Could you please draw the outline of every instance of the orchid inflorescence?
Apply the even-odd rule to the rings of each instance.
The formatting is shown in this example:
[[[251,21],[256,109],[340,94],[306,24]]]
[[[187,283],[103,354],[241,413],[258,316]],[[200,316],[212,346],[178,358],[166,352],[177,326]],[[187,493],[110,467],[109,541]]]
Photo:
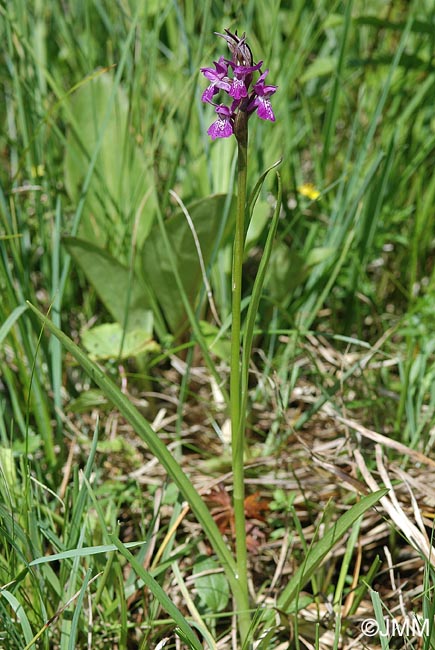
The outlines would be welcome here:
[[[222,56],[214,64],[214,68],[201,68],[201,72],[211,82],[202,95],[202,101],[214,105],[218,118],[209,128],[207,132],[212,139],[229,137],[234,133],[236,119],[239,112],[245,112],[248,117],[255,112],[263,120],[275,121],[275,116],[273,112],[269,98],[276,92],[277,87],[272,85],[266,85],[265,80],[270,70],[261,71],[262,61],[254,65],[252,53],[246,42],[246,37],[245,33],[240,37],[236,33],[232,34],[229,30],[225,30],[226,34],[217,34],[226,40],[231,53],[231,60],[226,59]],[[220,91],[224,91],[232,100],[231,105],[217,104],[212,100]],[[260,71],[260,76],[253,85],[253,73]]]

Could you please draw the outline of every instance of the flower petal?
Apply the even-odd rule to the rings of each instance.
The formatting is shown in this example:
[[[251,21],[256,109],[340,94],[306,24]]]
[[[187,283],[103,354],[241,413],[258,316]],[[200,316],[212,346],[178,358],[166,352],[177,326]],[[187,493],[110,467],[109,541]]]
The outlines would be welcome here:
[[[206,103],[211,103],[214,95],[218,92],[218,89],[212,84],[206,88],[202,94],[201,100]]]
[[[247,89],[244,80],[235,78],[233,81],[229,94],[233,98],[238,100],[242,98],[247,97]]]

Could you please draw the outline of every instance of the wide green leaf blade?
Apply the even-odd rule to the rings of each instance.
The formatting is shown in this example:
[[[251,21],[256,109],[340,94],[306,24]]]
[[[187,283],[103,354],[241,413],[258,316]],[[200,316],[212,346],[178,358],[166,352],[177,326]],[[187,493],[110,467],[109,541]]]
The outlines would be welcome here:
[[[27,305],[18,305],[8,317],[5,321],[0,328],[0,343],[2,343],[15,323],[27,309]]]
[[[195,589],[202,604],[206,607],[208,612],[215,614],[225,610],[230,596],[228,582],[223,572],[219,572],[220,567],[213,558],[201,559],[195,563],[193,568]]]
[[[22,605],[17,599],[13,593],[6,589],[2,589],[0,592],[0,596],[4,598],[8,602],[14,613],[16,617],[16,621],[20,624],[23,634],[24,639],[27,644],[31,642],[33,637],[31,626],[28,619],[25,611]]]
[[[119,83],[115,89],[115,81],[111,72],[105,72],[89,80],[79,88],[69,100],[67,113],[70,122],[67,137],[65,160],[65,181],[67,190],[74,201],[78,201],[88,165],[98,141],[100,128],[113,94],[114,98],[102,140],[96,167],[90,183],[79,234],[87,240],[103,244],[112,236],[117,239],[123,236],[127,223],[137,222],[137,242],[139,247],[150,229],[155,213],[155,198],[152,181],[153,175],[142,149],[136,143],[129,124],[129,101],[127,93]]]
[[[128,307],[128,316],[127,331],[144,328],[146,330],[150,315],[150,304],[146,297],[146,290],[139,278],[130,276],[130,270],[109,253],[93,243],[74,237],[63,237],[63,243],[74,260],[84,273],[97,292],[101,300],[116,322],[123,325],[126,312]]]
[[[130,330],[126,334],[119,323],[108,323],[96,326],[82,333],[82,344],[89,353],[90,357],[95,360],[102,360],[114,358],[123,359],[131,357],[136,357],[147,352],[157,352],[159,348],[158,344],[152,340],[152,315],[149,311],[150,316],[147,328]]]
[[[145,242],[142,250],[143,270],[145,283],[151,287],[160,305],[171,330],[175,334],[179,333],[187,323],[187,318],[179,290],[175,282],[171,263],[165,243],[162,238],[159,226],[155,224]],[[192,232],[184,214],[180,211],[164,223],[177,268],[185,292],[191,305],[193,305],[203,283],[199,257]],[[209,264],[215,244],[220,222],[223,217],[227,196],[222,194],[208,197],[192,204],[187,209],[192,221],[198,238],[205,267]],[[224,242],[232,227],[235,212],[232,208],[223,237]]]

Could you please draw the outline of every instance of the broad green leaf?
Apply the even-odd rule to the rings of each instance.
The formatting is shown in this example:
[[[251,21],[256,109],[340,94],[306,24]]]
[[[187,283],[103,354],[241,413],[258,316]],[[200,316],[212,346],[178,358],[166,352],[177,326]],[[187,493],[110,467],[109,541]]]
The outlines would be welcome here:
[[[335,250],[333,247],[323,247],[313,248],[305,257],[298,252],[290,249],[285,243],[279,242],[275,246],[270,259],[270,264],[267,270],[266,285],[274,298],[279,301],[285,299],[289,293],[305,280],[313,267],[333,257]]]
[[[216,561],[211,558],[206,558],[195,563],[193,569],[195,587],[201,603],[212,613],[222,612],[227,606],[229,599],[229,587],[228,582],[219,565]]]
[[[129,101],[126,93],[120,85],[117,89],[113,107],[104,135],[95,170],[92,177],[86,201],[86,208],[82,218],[79,235],[85,239],[103,245],[107,242],[109,233],[117,240],[125,234],[127,225],[138,219],[137,241],[140,246],[151,227],[155,212],[154,208],[153,173],[147,164],[143,150],[137,144],[129,122]],[[72,199],[77,202],[92,154],[98,141],[99,132],[114,86],[114,79],[111,72],[106,72],[87,81],[69,98],[67,114],[70,123],[67,135],[65,158],[65,182],[67,190]]]
[[[245,242],[245,256],[247,250],[256,244],[268,222],[271,218],[271,205],[265,201],[258,201],[256,205],[250,220]]]
[[[332,247],[318,247],[310,250],[307,255],[306,260],[306,267],[312,267],[332,257],[335,253],[336,249]]]
[[[289,607],[309,580],[316,570],[321,564],[327,555],[353,525],[357,519],[376,504],[389,491],[386,489],[382,489],[363,497],[343,515],[339,518],[337,522],[325,533],[321,539],[315,539],[308,552],[304,562],[298,569],[285,588],[278,600],[277,605],[278,609],[285,612],[289,611]]]
[[[150,314],[147,304],[145,288],[138,277],[130,278],[130,271],[106,251],[91,243],[78,238],[70,237],[64,237],[63,242],[76,263],[83,271],[89,281],[94,287],[105,306],[112,316],[119,323],[123,325],[127,306],[128,306],[128,315],[127,332],[136,329],[148,329]],[[128,290],[131,282],[130,296]]]
[[[101,412],[108,408],[112,408],[101,390],[95,389],[90,389],[85,391],[81,392],[79,396],[68,404],[68,410],[74,413],[83,413],[88,412],[94,408],[98,408]]]
[[[155,224],[144,244],[142,254],[144,281],[150,285],[160,305],[171,330],[174,334],[180,333],[186,323],[186,314],[179,291],[176,285],[164,241],[162,239],[160,228]],[[198,253],[192,232],[184,214],[179,211],[165,223],[167,233],[176,261],[178,271],[187,297],[193,306],[203,282]],[[214,195],[194,203],[187,208],[196,232],[205,266],[209,264],[219,230],[220,222],[223,218],[226,195]],[[222,240],[225,241],[232,229],[234,212],[233,205]]]
[[[285,299],[292,290],[304,281],[307,276],[308,272],[304,257],[296,251],[292,250],[285,244],[281,242],[277,242],[272,251],[269,264],[266,273],[265,285],[272,296],[278,301]]]
[[[337,67],[337,61],[335,57],[322,57],[314,60],[314,62],[310,65],[308,67],[302,75],[300,79],[301,83],[305,83],[313,79],[324,76],[330,76]]]
[[[231,344],[227,333],[221,333],[220,329],[207,321],[200,321],[200,328],[211,354],[215,355],[221,359],[225,360],[229,360]]]
[[[158,344],[152,340],[152,315],[150,311],[150,326],[146,329],[139,329],[131,330],[124,334],[123,328],[119,323],[103,324],[86,331],[82,335],[82,343],[89,353],[91,358],[95,360],[101,360],[113,358],[119,358],[123,359],[137,356],[146,352],[156,352],[159,348]]]

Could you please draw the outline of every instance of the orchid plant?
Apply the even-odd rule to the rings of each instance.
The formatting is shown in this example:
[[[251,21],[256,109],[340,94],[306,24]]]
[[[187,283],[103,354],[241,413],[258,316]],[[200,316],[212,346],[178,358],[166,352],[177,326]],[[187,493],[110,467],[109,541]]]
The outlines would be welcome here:
[[[230,60],[221,56],[214,64],[214,68],[201,67],[201,71],[210,83],[202,95],[202,101],[213,105],[218,116],[207,131],[212,140],[236,136],[238,147],[237,196],[237,209],[232,268],[232,317],[231,340],[230,389],[233,484],[233,503],[235,522],[237,580],[240,586],[235,597],[238,614],[239,631],[242,643],[247,637],[251,621],[249,610],[248,575],[244,503],[245,497],[244,461],[248,372],[254,322],[280,210],[280,180],[278,175],[278,199],[263,258],[256,278],[246,319],[242,343],[241,322],[242,271],[245,239],[245,217],[250,217],[247,198],[248,120],[255,112],[261,120],[276,121],[269,98],[276,92],[277,87],[265,83],[269,70],[261,71],[263,60],[256,64],[244,33],[241,37],[225,29],[225,34],[217,34],[227,42],[231,55]],[[231,104],[215,103],[214,98],[221,93],[227,94]],[[257,184],[254,194],[258,194],[267,171]],[[249,201],[250,209],[255,201]],[[254,81],[257,72],[260,76]]]

